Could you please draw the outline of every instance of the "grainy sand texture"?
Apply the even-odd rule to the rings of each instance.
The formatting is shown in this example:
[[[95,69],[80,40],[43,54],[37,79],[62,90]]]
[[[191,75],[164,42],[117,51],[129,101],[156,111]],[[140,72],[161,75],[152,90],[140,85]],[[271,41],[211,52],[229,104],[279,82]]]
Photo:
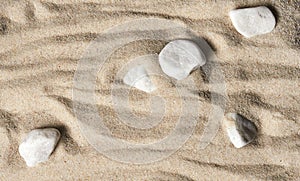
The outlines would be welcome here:
[[[34,0],[28,1],[0,0],[0,180],[185,180],[300,180],[300,34],[300,2],[296,0],[200,0],[184,1],[174,0],[154,1],[126,0],[122,1],[116,0]],[[211,101],[213,92],[209,89],[209,82],[201,69],[192,72],[191,76],[196,80],[196,89],[180,98],[177,93],[172,81],[160,79],[154,80],[158,88],[157,93],[166,99],[166,108],[163,121],[151,129],[136,129],[120,122],[112,104],[111,88],[119,69],[132,59],[138,56],[160,52],[167,42],[154,40],[141,40],[130,43],[112,53],[105,67],[97,76],[96,86],[97,106],[101,117],[114,136],[135,143],[149,143],[162,139],[172,131],[179,116],[182,99],[198,101],[201,106],[196,127],[190,139],[175,153],[163,160],[145,165],[125,164],[108,158],[94,149],[83,135],[73,110],[73,100],[72,96],[73,82],[78,63],[90,43],[109,28],[127,21],[152,17],[165,19],[186,25],[200,37],[204,38],[212,48],[218,59],[218,64],[225,78],[227,94],[225,112],[237,112],[254,122],[258,129],[258,135],[255,141],[239,150],[231,144],[225,132],[220,128],[213,140],[205,149],[198,149],[199,141],[203,133],[213,106]],[[60,130],[62,137],[55,150],[48,161],[30,169],[18,153],[18,147],[27,133],[34,128],[54,127]],[[229,11],[238,8],[259,6],[264,5],[270,8],[275,16],[277,23],[275,29],[270,33],[247,39],[235,30],[229,18]],[[129,95],[131,107],[138,116],[149,115],[150,95],[132,88]],[[119,91],[130,88],[124,85]]]

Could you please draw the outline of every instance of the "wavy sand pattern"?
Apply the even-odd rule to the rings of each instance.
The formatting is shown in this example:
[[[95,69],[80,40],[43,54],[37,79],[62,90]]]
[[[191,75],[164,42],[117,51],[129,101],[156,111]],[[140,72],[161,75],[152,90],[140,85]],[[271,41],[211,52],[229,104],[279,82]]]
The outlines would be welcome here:
[[[208,0],[200,1],[116,1],[104,0],[72,1],[49,0],[15,1],[1,1],[0,10],[0,121],[0,180],[159,180],[213,180],[217,177],[227,180],[296,180],[300,178],[300,67],[299,59],[300,53],[299,22],[300,12],[299,1],[266,1],[262,0],[248,1],[241,0],[219,1]],[[110,160],[93,149],[81,134],[73,110],[72,92],[73,78],[78,61],[90,42],[107,29],[124,21],[148,17],[158,17],[185,23],[200,36],[207,40],[220,60],[220,66],[225,77],[227,92],[226,112],[233,111],[238,112],[255,122],[260,132],[255,142],[241,149],[235,149],[221,129],[211,144],[205,150],[197,150],[198,143],[205,126],[211,107],[211,98],[214,93],[209,91],[209,82],[201,69],[193,72],[192,76],[196,78],[199,90],[191,90],[189,94],[183,96],[184,99],[195,99],[201,101],[202,107],[195,132],[186,144],[173,155],[162,161],[146,165],[129,165]],[[129,44],[114,53],[105,70],[98,74],[97,90],[99,113],[115,136],[135,142],[151,142],[165,137],[174,127],[174,121],[181,115],[176,110],[168,109],[162,123],[153,129],[145,130],[135,129],[118,122],[110,97],[110,86],[119,68],[129,60],[139,55],[159,52],[167,42],[145,40]],[[33,128],[56,127],[62,132],[62,139],[48,162],[29,169],[18,153],[18,145],[26,133]],[[258,5],[267,5],[276,16],[277,24],[274,31],[266,35],[245,39],[235,31],[228,16],[230,10],[239,7],[249,7]],[[147,115],[149,111],[149,95],[133,90],[130,97],[133,109],[137,115]],[[173,82],[163,81],[160,90],[166,100],[180,102],[180,98],[175,95]],[[119,91],[129,88],[122,85]]]

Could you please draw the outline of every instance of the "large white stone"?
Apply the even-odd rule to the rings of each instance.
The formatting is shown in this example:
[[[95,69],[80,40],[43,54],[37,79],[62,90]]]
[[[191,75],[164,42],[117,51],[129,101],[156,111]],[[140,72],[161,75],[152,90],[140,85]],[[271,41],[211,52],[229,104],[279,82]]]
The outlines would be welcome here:
[[[27,166],[31,167],[35,166],[39,163],[46,161],[47,161],[50,155],[53,151],[60,137],[60,133],[57,129],[51,128],[46,128],[44,129],[36,129],[28,133],[28,134],[24,140],[20,145],[19,148],[19,152],[20,154],[24,159],[27,165]]]
[[[136,88],[143,91],[148,93],[154,91],[156,88],[152,82],[145,68],[141,65],[142,66],[137,66],[129,70],[123,79],[124,83],[128,85]]]
[[[172,77],[178,80],[181,80],[187,77],[191,72],[197,68],[198,68],[206,63],[206,58],[204,54],[198,45],[192,41],[188,40],[174,40],[167,44],[162,50],[159,55],[159,63],[164,73],[171,77]]]
[[[230,140],[236,148],[240,148],[248,144],[254,140],[257,134],[257,129],[254,123],[236,113],[229,113],[225,115],[225,118],[223,124],[224,129],[225,129]]]
[[[239,9],[230,11],[229,15],[233,24],[237,31],[246,37],[252,37],[257,35],[269,33],[270,32],[274,29],[276,22],[274,15],[272,13],[267,7],[263,6],[258,6],[260,7],[251,8]]]

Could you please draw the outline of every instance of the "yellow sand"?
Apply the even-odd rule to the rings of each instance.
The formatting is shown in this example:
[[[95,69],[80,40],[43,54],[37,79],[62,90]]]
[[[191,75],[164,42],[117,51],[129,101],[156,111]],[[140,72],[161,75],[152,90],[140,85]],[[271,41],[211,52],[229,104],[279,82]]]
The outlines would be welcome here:
[[[269,2],[261,0],[249,1],[239,0],[219,1],[213,0],[194,1],[156,0],[151,1],[131,0],[118,1],[110,0],[94,0],[82,1],[78,0],[12,1],[1,0],[0,7],[0,180],[246,180],[296,180],[300,178],[300,99],[299,2],[295,1],[275,1]],[[259,134],[254,142],[240,149],[235,149],[221,128],[212,142],[203,150],[198,150],[198,145],[212,106],[210,99],[209,87],[200,69],[190,75],[195,77],[199,88],[191,98],[200,100],[202,107],[197,126],[191,138],[176,153],[161,161],[145,165],[123,164],[110,159],[97,152],[80,132],[78,123],[72,109],[72,91],[73,79],[79,59],[91,41],[107,29],[126,21],[149,17],[162,18],[184,23],[200,36],[206,39],[219,59],[225,79],[228,98],[225,112],[238,112],[254,122],[258,126]],[[179,115],[177,110],[167,109],[164,122],[151,130],[137,130],[121,124],[115,114],[111,102],[109,88],[119,68],[128,60],[136,56],[149,53],[159,53],[165,42],[145,40],[130,44],[115,52],[111,58],[106,71],[99,73],[97,82],[99,109],[99,113],[115,136],[129,141],[146,143],[162,139],[172,130]],[[28,168],[18,153],[18,146],[24,137],[30,130],[43,127],[56,127],[62,132],[62,139],[48,161],[33,168]],[[241,36],[232,25],[227,13],[233,8],[268,5],[276,16],[277,25],[271,33],[248,39]],[[149,107],[149,95],[132,89],[130,98],[134,111],[139,115],[147,114]],[[167,80],[157,80],[161,94],[165,96],[169,106],[180,105],[180,100],[177,96],[174,88]]]

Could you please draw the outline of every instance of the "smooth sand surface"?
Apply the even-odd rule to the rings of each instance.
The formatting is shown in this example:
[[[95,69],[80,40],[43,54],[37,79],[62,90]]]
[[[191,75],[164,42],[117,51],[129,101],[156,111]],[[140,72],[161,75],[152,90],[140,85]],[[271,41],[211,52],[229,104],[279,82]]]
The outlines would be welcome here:
[[[137,1],[129,0],[121,1],[103,0],[99,1],[93,0],[84,1],[76,0],[11,1],[2,0],[0,6],[0,180],[298,180],[300,176],[300,87],[299,1],[265,1],[261,0],[249,1],[240,0],[218,1],[213,0],[195,1]],[[201,69],[193,72],[191,76],[196,79],[197,89],[184,98],[198,100],[202,106],[195,130],[192,136],[176,153],[161,161],[144,165],[123,164],[106,157],[96,151],[82,134],[73,111],[72,91],[73,79],[79,59],[90,43],[104,31],[125,21],[150,17],[163,18],[185,24],[210,44],[219,60],[220,67],[225,77],[227,96],[225,112],[238,112],[254,122],[259,130],[257,140],[238,150],[231,143],[221,128],[211,143],[203,151],[197,148],[212,106],[209,85]],[[115,136],[132,142],[147,143],[164,138],[173,128],[180,112],[174,105],[181,105],[173,84],[165,80],[156,80],[160,94],[168,101],[164,121],[152,129],[144,130],[134,129],[119,122],[111,102],[110,86],[119,68],[135,56],[159,52],[167,42],[144,40],[126,45],[113,53],[104,71],[99,72],[97,83],[97,100],[100,115]],[[62,137],[56,149],[48,161],[33,168],[28,168],[18,152],[18,146],[29,130],[43,127],[56,127],[61,131]],[[271,33],[247,39],[235,30],[228,15],[229,11],[236,8],[257,6],[265,5],[271,8],[277,20],[277,25]],[[146,115],[149,110],[149,95],[133,89],[130,95],[131,105],[137,115]]]

